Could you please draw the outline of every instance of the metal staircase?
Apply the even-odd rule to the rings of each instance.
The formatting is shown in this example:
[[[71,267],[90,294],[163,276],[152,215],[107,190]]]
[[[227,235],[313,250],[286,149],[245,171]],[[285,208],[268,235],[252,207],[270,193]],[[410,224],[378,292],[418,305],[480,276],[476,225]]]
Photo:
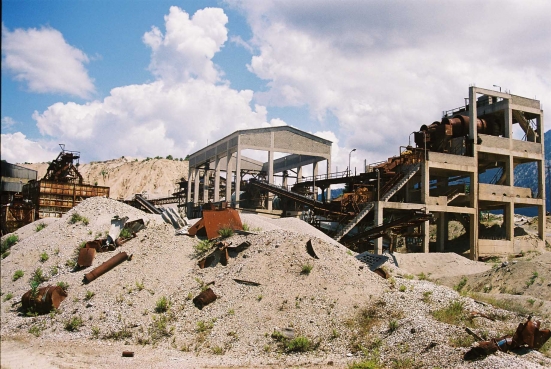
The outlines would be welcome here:
[[[340,241],[340,239],[356,226],[374,207],[375,203],[374,202],[370,202],[351,220],[333,237],[336,241]]]
[[[418,172],[420,168],[420,164],[418,163],[413,165],[402,175],[400,180],[398,181],[387,191],[384,194],[380,199],[382,201],[387,201],[398,191]]]

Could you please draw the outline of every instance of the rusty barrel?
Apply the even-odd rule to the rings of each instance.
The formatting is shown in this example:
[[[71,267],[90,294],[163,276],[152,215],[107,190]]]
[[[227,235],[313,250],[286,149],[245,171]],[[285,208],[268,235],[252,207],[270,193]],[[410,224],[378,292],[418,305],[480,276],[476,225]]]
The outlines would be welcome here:
[[[85,248],[80,249],[78,259],[76,264],[80,267],[87,267],[91,266],[95,257],[97,252],[95,248],[89,248],[85,247]]]
[[[94,280],[115,267],[124,261],[128,259],[128,256],[126,252],[121,252],[108,260],[90,272],[86,274],[84,278],[86,283],[88,283]]]
[[[68,296],[66,291],[62,288],[58,286],[47,286],[39,289],[37,294],[34,298],[32,295],[32,290],[27,291],[22,297],[21,300],[23,309],[27,311],[30,310],[42,314],[50,312],[53,308],[57,309],[63,300]]]
[[[193,304],[200,309],[209,304],[217,299],[217,297],[214,293],[211,288],[208,288],[193,299]]]

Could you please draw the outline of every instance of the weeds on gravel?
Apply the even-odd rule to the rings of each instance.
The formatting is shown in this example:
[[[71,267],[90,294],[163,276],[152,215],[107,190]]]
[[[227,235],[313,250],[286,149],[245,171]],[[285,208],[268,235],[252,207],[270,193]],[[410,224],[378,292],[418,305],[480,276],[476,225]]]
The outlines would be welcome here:
[[[75,224],[79,222],[81,222],[85,225],[88,225],[89,223],[89,222],[88,218],[85,217],[76,212],[74,212],[69,219],[69,223],[71,224]]]
[[[9,249],[18,242],[19,238],[17,234],[13,234],[9,236],[5,238],[5,240],[1,242],[0,246],[1,258],[3,259],[7,257],[10,253]]]
[[[119,340],[123,340],[129,338],[131,338],[133,334],[129,327],[125,323],[122,328],[118,330],[115,330],[110,332],[103,337],[106,339]],[[98,335],[99,333],[99,327],[98,329]]]
[[[157,299],[155,310],[156,313],[162,313],[167,311],[170,307],[170,302],[168,298],[164,296],[162,296],[158,301]]]
[[[481,294],[474,293],[470,295],[474,299],[482,301],[490,304],[498,308],[509,311],[517,313],[521,315],[528,315],[532,313],[530,311],[520,304],[514,301],[503,299],[505,300],[500,300],[493,297]]]
[[[87,301],[91,300],[95,295],[95,292],[87,290],[85,295],[84,300]]]
[[[97,339],[98,337],[99,339],[100,328],[97,326],[92,326],[91,330],[92,334],[92,337]]]
[[[126,239],[132,238],[133,236],[132,232],[128,229],[127,228],[123,228],[120,233],[119,236],[120,237]]]
[[[355,352],[360,352],[367,348],[376,348],[374,346],[376,338],[370,332],[373,326],[377,325],[383,317],[387,317],[389,315],[383,311],[386,304],[384,301],[378,301],[373,304],[358,311],[355,316],[346,321],[345,324],[351,332],[351,337],[349,343],[350,349]]]
[[[142,279],[142,282],[138,282],[138,281],[135,282],[136,286],[136,288],[139,290],[137,291],[142,291],[144,288],[144,284]]]
[[[49,259],[49,255],[45,252],[44,252],[40,254],[39,261],[43,263],[47,261]]]
[[[284,347],[287,352],[305,352],[310,350],[314,348],[314,345],[307,337],[303,336],[299,336],[289,341],[284,343]]]
[[[200,240],[195,246],[194,244],[194,249],[196,254],[199,255],[203,254],[207,252],[212,248],[213,242],[212,242],[208,240]]]
[[[454,286],[454,290],[458,292],[462,292],[461,291],[465,286],[467,282],[467,278],[465,277],[463,277],[458,284],[459,285]]]
[[[302,265],[301,272],[301,274],[309,275],[313,268],[313,265],[309,263]]]
[[[79,316],[75,316],[65,322],[65,330],[72,332],[74,331],[78,331],[83,324],[83,321],[81,317]]]
[[[348,365],[348,369],[378,369],[382,368],[380,365],[378,360],[372,359],[368,359],[358,362],[354,362]]]
[[[38,226],[35,227],[35,231],[38,232],[44,229],[47,225],[44,223],[42,222],[36,225]]]
[[[405,292],[407,289],[405,285],[400,285],[399,290],[401,292]]]
[[[75,268],[77,263],[76,261],[72,259],[68,259],[65,264],[65,265],[71,269],[74,269]]]
[[[67,292],[69,288],[69,284],[65,282],[61,281],[57,283],[57,286],[61,288],[63,291]]]
[[[216,346],[211,349],[213,354],[218,355],[223,355],[225,352],[223,348],[219,346]]]
[[[223,238],[227,238],[232,236],[234,234],[234,230],[230,227],[223,227],[218,230],[218,234]]]
[[[36,337],[39,337],[44,329],[46,328],[43,322],[40,324],[34,325],[29,328],[28,332],[32,334]]]
[[[398,321],[396,320],[390,320],[389,323],[389,332],[391,333],[397,330],[398,326]]]
[[[421,273],[417,275],[419,281],[420,280],[427,280],[427,277],[423,271],[422,273]]]
[[[12,299],[13,298],[13,294],[11,293],[7,293],[4,297],[3,301],[8,301]]]
[[[198,321],[197,324],[196,331],[200,333],[205,332],[213,328],[215,320],[204,322],[206,321]]]
[[[447,307],[433,311],[432,314],[435,319],[445,323],[454,325],[458,325],[462,323],[466,326],[473,327],[475,326],[475,322],[466,314],[464,306],[464,302],[458,301],[452,301]]]
[[[35,281],[40,284],[41,283],[47,281],[48,281],[48,279],[39,266],[38,268],[36,268],[31,277],[31,281]]]
[[[526,287],[528,287],[534,284],[535,280],[537,279],[539,275],[537,271],[534,271],[532,275],[526,283]]]
[[[22,270],[16,270],[14,273],[13,278],[12,276],[12,281],[16,281],[24,276],[24,271]]]
[[[423,291],[423,296],[422,301],[426,303],[429,303],[430,301],[430,296],[432,295],[432,291],[425,291],[424,293]]]
[[[50,268],[50,275],[53,276],[57,275],[59,271],[57,265],[55,265]]]
[[[453,347],[470,347],[475,341],[473,337],[469,335],[461,334],[461,335],[450,337],[449,342],[449,344]]]

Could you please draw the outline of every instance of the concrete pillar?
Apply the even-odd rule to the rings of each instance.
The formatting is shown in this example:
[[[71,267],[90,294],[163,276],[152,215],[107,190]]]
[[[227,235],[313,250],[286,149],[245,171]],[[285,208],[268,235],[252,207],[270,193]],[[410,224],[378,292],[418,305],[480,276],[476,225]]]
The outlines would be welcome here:
[[[375,226],[379,225],[383,223],[383,210],[384,212],[383,202],[379,201],[378,200],[375,204],[374,212],[374,220]],[[374,240],[374,253],[380,256],[383,252],[383,237],[379,237]]]
[[[274,154],[273,150],[269,150],[268,153],[268,183],[273,184],[274,182],[274,175],[273,168]],[[272,193],[268,192],[267,207],[267,208],[270,212],[272,209]]]
[[[473,150],[472,154],[476,163],[478,163],[477,140],[477,123],[476,125],[477,114],[476,87],[469,87],[469,117],[470,121],[469,128],[469,138],[472,142],[472,146]],[[477,261],[479,252],[478,249],[478,211],[475,212],[469,216],[470,221],[469,225],[470,253],[470,258]],[[470,174],[470,207],[478,210],[478,167],[477,165],[474,172]],[[511,117],[509,117],[508,121],[511,121]],[[510,125],[508,129],[513,129]]]
[[[318,176],[319,165],[318,165],[319,163],[317,161],[313,163],[313,180],[315,181],[317,174]],[[313,186],[314,199],[317,200],[318,188],[315,186]]]
[[[430,182],[429,169],[429,165],[428,161],[426,161],[421,163],[421,202],[427,204],[425,203],[429,200],[430,192]]]
[[[241,150],[238,143],[236,157],[236,161],[235,182],[235,194],[236,208],[240,207],[239,203],[240,199],[240,193],[241,171]]]
[[[197,206],[199,201],[199,183],[200,185],[199,169],[197,168],[195,168],[194,179],[194,198],[193,200],[194,206]]]
[[[302,166],[299,166],[297,169],[297,182],[302,182]]]
[[[219,195],[220,189],[220,166],[221,160],[217,155],[215,158],[215,168],[214,189],[214,202],[216,202],[220,201]]]
[[[422,247],[424,253],[429,253],[430,232],[430,221],[426,221],[421,224],[421,228],[423,236],[423,243]]]
[[[232,184],[232,153],[228,150],[226,158],[226,196],[225,196],[227,204],[231,204]]]
[[[194,171],[193,173],[194,168],[189,168],[188,175],[188,179],[187,194],[186,198],[187,206],[187,215],[190,219],[191,217],[192,202],[191,191],[194,178]]]
[[[327,169],[326,174],[327,172],[327,177],[329,180],[331,173],[331,157],[327,158]],[[326,201],[329,202],[331,201],[331,185],[329,185],[327,189]]]
[[[505,204],[504,211],[504,215],[503,220],[505,223],[506,239],[510,241],[514,241],[514,204],[513,202],[509,202]]]
[[[447,213],[441,211],[439,216],[438,223],[438,230],[437,237],[438,249],[441,253],[445,250],[445,246],[448,240],[448,220]]]
[[[505,99],[505,104],[506,106],[504,112],[504,130],[503,137],[508,138],[511,140],[513,135],[512,134],[513,123],[512,120],[512,112],[510,108],[510,99]]]
[[[210,171],[209,171],[205,169],[203,175],[203,203],[208,203],[209,200],[208,193],[210,178]]]

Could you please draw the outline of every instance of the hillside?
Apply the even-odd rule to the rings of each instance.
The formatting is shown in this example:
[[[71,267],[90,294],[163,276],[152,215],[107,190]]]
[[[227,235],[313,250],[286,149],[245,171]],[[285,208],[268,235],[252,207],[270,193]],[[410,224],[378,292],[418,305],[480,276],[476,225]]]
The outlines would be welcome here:
[[[110,197],[116,199],[120,198],[129,199],[136,193],[147,192],[151,198],[164,197],[173,193],[175,189],[177,181],[183,177],[187,180],[188,174],[188,161],[180,161],[164,159],[156,159],[142,160],[126,157],[106,161],[89,163],[80,165],[79,170],[84,179],[87,183],[110,187]],[[43,178],[48,167],[48,163],[39,163],[35,164],[17,164],[38,171],[38,179]]]

